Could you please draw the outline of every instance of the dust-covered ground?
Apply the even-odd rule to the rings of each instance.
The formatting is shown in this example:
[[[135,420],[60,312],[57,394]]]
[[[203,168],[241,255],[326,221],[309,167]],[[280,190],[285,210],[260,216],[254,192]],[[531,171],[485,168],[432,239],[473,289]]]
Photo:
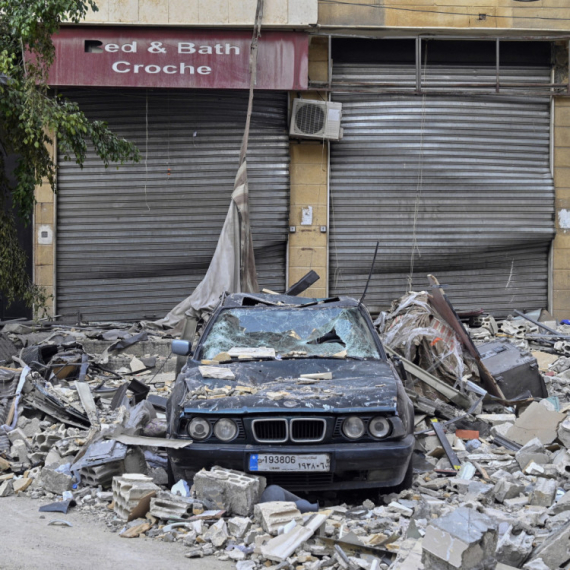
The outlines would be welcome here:
[[[24,497],[3,497],[0,506],[0,569],[5,570],[75,570],[82,569],[105,570],[161,570],[167,568],[171,570],[230,570],[236,563],[218,561],[215,557],[190,560],[184,557],[185,547],[180,543],[166,543],[142,537],[131,539],[122,538],[108,529],[103,521],[96,520],[93,516],[71,509],[68,514],[38,512],[41,502]],[[54,518],[69,521],[74,526],[47,526]]]

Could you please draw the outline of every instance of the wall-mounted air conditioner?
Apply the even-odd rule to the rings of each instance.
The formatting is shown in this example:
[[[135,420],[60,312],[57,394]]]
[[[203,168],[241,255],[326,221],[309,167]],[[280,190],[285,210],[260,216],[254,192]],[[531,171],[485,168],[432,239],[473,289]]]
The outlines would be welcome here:
[[[293,104],[290,128],[290,137],[297,138],[328,140],[340,140],[342,137],[341,118],[342,114],[342,103],[318,101],[303,99],[294,99]]]

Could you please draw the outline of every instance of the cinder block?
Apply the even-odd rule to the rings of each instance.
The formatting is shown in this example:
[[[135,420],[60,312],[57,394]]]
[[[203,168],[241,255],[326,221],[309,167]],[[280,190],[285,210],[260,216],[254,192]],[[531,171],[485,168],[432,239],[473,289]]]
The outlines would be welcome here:
[[[112,486],[114,505],[114,512],[120,517],[126,520],[132,510],[138,503],[140,499],[152,492],[156,492],[161,489],[152,482],[152,478],[141,474],[128,474],[121,477],[113,476]]]
[[[166,491],[159,491],[156,496],[151,499],[150,506],[150,514],[155,517],[165,520],[173,518],[183,518],[188,515],[188,512],[192,505],[192,503],[184,498]]]
[[[278,533],[280,527],[285,525],[292,521],[299,521],[302,517],[294,502],[280,501],[274,501],[255,505],[254,511],[256,520],[261,523],[264,530],[269,533],[275,535]]]
[[[244,473],[215,466],[209,472],[204,470],[196,474],[194,478],[194,486],[198,500],[211,501],[221,509],[225,509],[236,515],[246,516],[250,514],[266,486],[266,479],[263,477]]]

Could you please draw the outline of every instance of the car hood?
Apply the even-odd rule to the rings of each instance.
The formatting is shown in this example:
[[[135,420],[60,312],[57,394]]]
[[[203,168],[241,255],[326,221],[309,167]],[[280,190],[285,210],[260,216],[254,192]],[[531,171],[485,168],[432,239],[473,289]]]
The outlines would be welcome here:
[[[398,382],[392,367],[387,361],[373,360],[368,361],[327,359],[238,362],[218,365],[222,368],[231,370],[236,380],[228,380],[203,378],[199,370],[199,362],[189,361],[182,376],[186,388],[181,405],[185,411],[194,410],[245,414],[286,410],[293,412],[306,410],[336,412],[352,412],[369,410],[390,412],[396,410]],[[299,377],[303,374],[327,373],[332,373],[332,379],[308,380]]]

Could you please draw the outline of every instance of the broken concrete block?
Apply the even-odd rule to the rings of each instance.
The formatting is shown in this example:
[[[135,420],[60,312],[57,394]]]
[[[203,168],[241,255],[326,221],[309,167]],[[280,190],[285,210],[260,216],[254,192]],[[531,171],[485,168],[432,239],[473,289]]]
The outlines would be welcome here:
[[[40,426],[41,422],[38,418],[34,418],[30,419],[20,416],[17,425],[22,431],[27,438],[33,438],[35,434],[40,432],[41,428]]]
[[[21,478],[14,480],[13,481],[13,489],[15,493],[21,492],[26,490],[31,484],[34,480],[31,478],[25,477],[21,477]]]
[[[152,482],[152,478],[142,474],[126,474],[120,477],[115,475],[112,482],[112,486],[114,505],[114,512],[120,517],[126,520],[129,516],[133,508],[136,507],[141,499],[149,494],[158,492],[160,488]]]
[[[265,531],[271,534],[276,535],[281,527],[293,521],[298,521],[302,519],[302,515],[293,502],[279,501],[271,502],[256,504],[254,509],[256,521],[257,519]]]
[[[563,444],[566,448],[570,448],[570,417],[565,418],[560,424],[558,428],[558,438]]]
[[[524,483],[516,481],[510,481],[507,479],[500,479],[495,486],[493,490],[493,494],[496,501],[502,503],[506,500],[515,498],[524,493],[525,487]]]
[[[564,494],[560,499],[549,508],[549,514],[554,515],[570,510],[570,491]]]
[[[534,489],[528,504],[545,507],[549,507],[553,504],[557,489],[557,483],[555,480],[543,478],[538,478]]]
[[[515,422],[517,417],[513,414],[480,414],[476,416],[478,419],[488,423],[494,426],[498,426],[505,423],[510,422]]]
[[[422,560],[425,567],[431,570],[474,569],[494,568],[495,563],[494,555],[497,545],[497,525],[491,518],[473,509],[465,507],[461,507],[447,515],[432,521],[427,528],[422,544],[423,549]]]
[[[532,461],[540,465],[543,465],[549,462],[549,456],[546,450],[538,438],[533,438],[520,449],[515,455],[515,457],[521,469],[523,469]]]
[[[323,514],[316,514],[307,522],[305,526],[297,525],[291,530],[271,539],[267,543],[260,546],[260,552],[267,559],[279,562],[286,560],[297,548],[305,542],[325,523],[327,516]]]
[[[226,522],[221,518],[219,521],[212,525],[209,529],[203,536],[204,539],[212,543],[213,547],[219,548],[223,546],[229,537]]]
[[[242,538],[247,532],[251,526],[252,522],[250,518],[244,517],[234,517],[228,520],[228,531],[231,536],[235,538]]]
[[[185,518],[188,514],[189,509],[191,509],[192,503],[186,498],[178,496],[166,491],[160,491],[150,500],[150,514],[155,517],[164,520]]]
[[[211,366],[199,366],[199,371],[203,378],[207,378],[229,380],[235,380],[235,376],[233,372],[228,368],[219,367]]]
[[[0,485],[0,498],[2,497],[6,497],[10,496],[14,494],[13,483],[13,481],[14,480],[10,479],[5,481]]]
[[[509,430],[514,424],[514,419],[513,417],[513,422],[507,422],[493,426],[490,431],[491,435],[495,436],[506,437],[506,434]]]
[[[71,490],[73,483],[73,478],[67,474],[59,472],[52,468],[48,467],[44,467],[41,472],[38,482],[41,487],[45,490],[58,495],[62,495],[66,491]]]
[[[137,357],[133,357],[129,365],[130,369],[134,373],[140,372],[146,369],[146,365],[139,359]]]
[[[558,474],[564,476],[568,476],[570,473],[570,452],[567,450],[559,450],[554,457],[552,461],[552,464],[555,468]]]
[[[533,461],[532,461],[523,469],[523,473],[527,475],[537,476],[541,475],[545,473],[545,469],[543,466],[539,465]]]
[[[538,402],[532,402],[526,410],[516,420],[513,426],[507,433],[507,438],[514,442],[523,446],[534,438],[538,438],[542,444],[551,444],[557,437],[557,431],[560,423],[566,418],[566,414],[548,410]]]
[[[11,448],[10,453],[11,457],[16,458],[19,462],[24,463],[29,463],[28,448],[25,442],[21,440],[15,440]]]
[[[250,515],[253,511],[254,506],[258,501],[266,486],[266,481],[264,477],[248,474],[215,466],[209,472],[204,470],[197,473],[194,478],[194,486],[197,499],[214,503],[218,508],[223,509],[237,515],[246,516]]]
[[[570,522],[548,536],[544,542],[535,549],[530,562],[534,562],[540,559],[546,568],[551,569],[557,568],[570,559]],[[528,563],[523,567],[535,570],[542,567],[538,566],[529,566]]]
[[[11,443],[13,444],[17,441],[21,441],[25,443],[26,447],[30,447],[29,446],[26,435],[24,433],[20,428],[16,428],[16,429],[9,431],[7,435]]]
[[[500,539],[497,546],[496,557],[499,562],[513,566],[517,568],[527,559],[531,552],[533,547],[533,536],[522,531],[515,535],[512,524]]]
[[[523,570],[552,570],[541,560],[543,559],[537,559],[531,561],[527,563],[523,566]]]

